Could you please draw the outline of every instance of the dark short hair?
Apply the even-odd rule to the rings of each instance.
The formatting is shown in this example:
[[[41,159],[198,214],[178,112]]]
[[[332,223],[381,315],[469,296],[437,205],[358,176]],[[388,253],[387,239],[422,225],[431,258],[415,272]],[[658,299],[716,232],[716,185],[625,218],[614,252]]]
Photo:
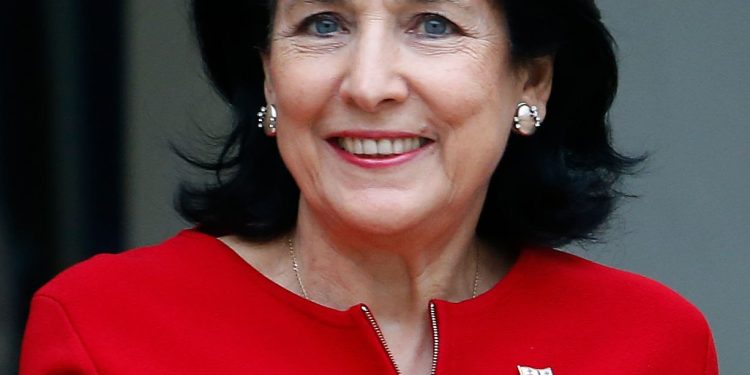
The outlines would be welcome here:
[[[617,89],[617,66],[612,37],[602,23],[599,11],[592,0],[502,0],[496,2],[507,18],[513,62],[524,63],[540,57],[554,56],[554,74],[552,90],[543,127],[532,137],[511,136],[502,160],[493,175],[477,228],[477,235],[497,246],[547,245],[559,246],[569,242],[592,239],[613,210],[616,202],[623,195],[617,188],[619,178],[630,171],[642,159],[627,157],[615,151],[611,143],[607,114]],[[182,183],[177,200],[178,211],[201,230],[214,235],[235,233],[257,241],[277,238],[293,229],[297,215],[299,190],[282,161],[274,139],[268,138],[257,127],[256,112],[264,104],[261,53],[268,49],[268,38],[275,2],[243,0],[192,0],[192,16],[206,71],[216,89],[233,110],[235,122],[218,158],[208,163],[185,153],[179,153],[193,165],[215,173],[215,182],[200,186]]]

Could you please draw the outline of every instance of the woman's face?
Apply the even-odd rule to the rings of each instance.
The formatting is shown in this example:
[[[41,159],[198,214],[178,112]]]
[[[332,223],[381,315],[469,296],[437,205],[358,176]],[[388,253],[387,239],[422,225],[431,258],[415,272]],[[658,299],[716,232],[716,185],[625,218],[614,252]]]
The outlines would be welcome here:
[[[542,107],[546,98],[543,81],[529,70],[512,67],[504,15],[487,0],[279,0],[277,6],[270,51],[265,57],[267,101],[278,108],[278,145],[283,158],[301,190],[304,205],[337,221],[384,233],[406,229],[435,220],[450,220],[480,213],[490,177],[503,154],[517,103],[522,100]]]

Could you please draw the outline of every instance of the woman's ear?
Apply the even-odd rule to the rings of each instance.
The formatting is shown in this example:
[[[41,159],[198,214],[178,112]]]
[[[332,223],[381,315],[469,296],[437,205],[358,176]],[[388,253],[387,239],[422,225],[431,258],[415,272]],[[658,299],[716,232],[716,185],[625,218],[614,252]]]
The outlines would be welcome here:
[[[546,56],[544,57],[536,58],[528,62],[524,63],[522,76],[523,84],[522,101],[538,107],[540,117],[543,119],[546,115],[546,108],[551,92],[553,78],[554,64],[554,56]]]
[[[264,92],[266,103],[271,104],[276,104],[275,92],[271,78],[269,65],[270,63],[270,58],[269,54],[265,52],[261,52],[261,57],[263,65],[264,77]]]

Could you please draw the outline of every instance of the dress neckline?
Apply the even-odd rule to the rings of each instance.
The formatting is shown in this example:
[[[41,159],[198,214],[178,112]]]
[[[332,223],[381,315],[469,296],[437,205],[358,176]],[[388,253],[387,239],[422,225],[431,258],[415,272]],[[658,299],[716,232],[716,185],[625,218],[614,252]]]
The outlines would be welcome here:
[[[260,288],[265,292],[306,314],[311,314],[334,324],[346,323],[354,314],[359,317],[363,303],[356,304],[344,310],[335,309],[305,298],[277,283],[262,273],[244,259],[233,249],[217,238],[194,229],[186,229],[179,233],[177,237],[187,237],[200,241],[213,252],[219,254],[244,276],[252,280],[254,287]],[[467,314],[471,315],[487,311],[491,307],[503,302],[523,285],[533,264],[534,253],[539,249],[531,247],[524,247],[520,252],[506,274],[490,289],[474,298],[453,302],[437,299],[432,300],[440,309],[449,309],[458,314]]]

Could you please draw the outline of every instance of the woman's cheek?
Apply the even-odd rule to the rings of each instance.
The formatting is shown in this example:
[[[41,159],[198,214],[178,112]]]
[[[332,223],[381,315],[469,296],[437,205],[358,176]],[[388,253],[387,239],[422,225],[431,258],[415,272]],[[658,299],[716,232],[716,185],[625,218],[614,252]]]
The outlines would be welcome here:
[[[446,123],[458,125],[473,115],[483,110],[483,106],[493,99],[493,89],[496,85],[488,81],[493,79],[491,74],[477,70],[473,64],[466,63],[467,58],[459,56],[449,57],[444,56],[426,57],[420,60],[417,67],[412,70],[411,86],[415,94],[419,96],[438,117]]]
[[[316,116],[310,116],[324,109],[335,93],[335,85],[338,80],[333,64],[326,63],[325,59],[318,59],[302,58],[297,60],[293,59],[282,64],[278,64],[272,74],[275,83],[277,106],[280,111],[280,115],[289,118],[304,120],[308,122]]]

